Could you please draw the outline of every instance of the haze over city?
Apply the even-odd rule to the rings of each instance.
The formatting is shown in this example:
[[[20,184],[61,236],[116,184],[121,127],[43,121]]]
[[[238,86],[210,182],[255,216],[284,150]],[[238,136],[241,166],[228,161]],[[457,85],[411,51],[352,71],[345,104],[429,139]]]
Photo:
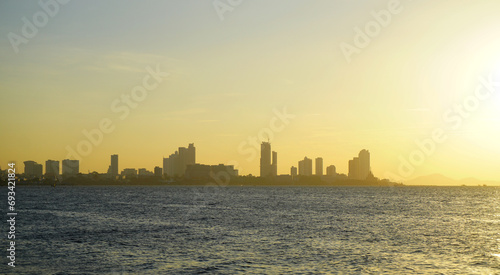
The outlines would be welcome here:
[[[420,1],[351,1],[292,1],[246,1],[223,12],[210,1],[163,1],[131,2],[124,6],[121,1],[73,1],[59,5],[59,10],[44,24],[35,25],[33,15],[44,10],[37,1],[1,1],[0,6],[0,31],[5,35],[0,41],[1,124],[0,149],[0,166],[4,170],[8,162],[38,161],[72,159],[80,146],[80,170],[106,173],[111,153],[120,155],[120,167],[144,167],[151,171],[181,145],[195,142],[197,163],[236,165],[242,175],[259,175],[260,143],[269,139],[279,156],[278,174],[286,174],[305,156],[311,158],[322,157],[325,164],[335,164],[339,173],[348,173],[348,161],[363,148],[368,148],[372,156],[371,169],[374,175],[383,177],[389,173],[406,178],[438,173],[457,179],[469,177],[500,181],[498,170],[500,147],[500,92],[495,83],[500,82],[500,34],[499,1],[439,1],[430,9]],[[36,27],[36,34],[27,38],[23,31],[30,31],[24,18]],[[412,165],[413,171],[398,171],[405,160]],[[370,22],[377,22],[379,28],[370,34]]]

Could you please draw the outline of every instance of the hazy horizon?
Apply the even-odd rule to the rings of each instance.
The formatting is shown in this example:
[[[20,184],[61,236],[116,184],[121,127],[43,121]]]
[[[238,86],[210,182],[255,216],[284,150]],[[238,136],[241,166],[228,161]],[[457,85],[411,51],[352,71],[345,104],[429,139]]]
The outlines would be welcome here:
[[[349,160],[364,148],[371,152],[371,170],[380,179],[392,175],[406,179],[437,173],[456,179],[472,177],[483,180],[500,181],[498,171],[500,148],[500,87],[491,84],[500,81],[500,32],[499,1],[442,1],[432,4],[416,1],[293,1],[242,1],[221,13],[214,4],[218,1],[167,1],[128,2],[118,1],[61,1],[45,23],[34,24],[34,15],[48,12],[36,1],[1,1],[0,6],[0,57],[1,109],[0,167],[6,170],[8,161],[16,161],[20,168],[23,161],[33,160],[44,165],[47,159],[62,160],[68,158],[68,147],[75,151],[82,140],[92,146],[80,160],[80,171],[107,172],[111,153],[120,155],[120,169],[161,167],[163,158],[189,143],[196,145],[196,162],[204,164],[235,164],[242,174],[259,175],[259,149],[253,150],[248,138],[266,141],[270,132],[272,150],[278,152],[278,174],[290,174],[290,168],[306,156],[312,159],[322,156],[324,167],[335,164],[338,173],[347,174]],[[82,132],[98,129],[103,122],[107,131],[99,142],[94,143]],[[375,36],[363,38],[373,21],[380,27]],[[38,30],[30,37],[24,35],[26,20]],[[407,161],[413,169],[400,170],[401,163]],[[357,50],[346,56],[346,47]],[[138,97],[133,91],[148,91]]]

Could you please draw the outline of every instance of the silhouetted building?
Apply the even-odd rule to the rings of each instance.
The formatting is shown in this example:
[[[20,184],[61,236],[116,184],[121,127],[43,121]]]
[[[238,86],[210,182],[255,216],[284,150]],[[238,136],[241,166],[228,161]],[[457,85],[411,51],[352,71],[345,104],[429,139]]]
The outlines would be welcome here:
[[[277,152],[273,151],[272,151],[272,162],[271,166],[272,170],[272,176],[277,176]]]
[[[290,173],[292,178],[293,181],[297,176],[297,167],[292,166],[291,169]]]
[[[305,157],[304,160],[299,161],[298,164],[298,171],[299,175],[307,176],[311,176],[312,174],[312,159]]]
[[[237,175],[238,177],[238,171],[236,168],[235,170],[233,165],[229,165],[219,164],[217,165],[211,165],[211,172],[216,176],[221,172],[226,173],[230,176],[236,177]]]
[[[179,150],[172,154],[167,158],[163,160],[163,169],[164,173],[171,177],[180,177],[184,176],[187,166],[188,165],[195,164],[196,160],[196,155],[195,148],[192,142],[187,148],[183,147],[179,147]]]
[[[323,174],[323,159],[320,157],[319,157],[315,159],[315,167],[316,173],[314,173],[318,176],[322,176]]]
[[[137,178],[137,173],[138,173],[136,169],[134,168],[125,168],[121,173],[122,178],[127,179],[133,179]]]
[[[149,171],[145,168],[140,168],[138,171],[138,176],[141,177],[150,177],[154,175],[154,173],[150,171]]]
[[[260,176],[263,177],[267,177],[272,175],[272,171],[271,156],[271,144],[268,142],[262,142],[261,147],[260,168]]]
[[[59,170],[59,161],[51,160],[47,160],[45,163],[45,177],[48,178],[56,178],[58,177],[60,173]]]
[[[213,177],[217,177],[221,176],[220,173],[225,173],[224,175],[232,176],[234,177],[238,176],[238,170],[234,169],[234,165],[226,165],[222,164],[216,165],[191,164],[190,164],[186,168],[185,178],[192,180],[213,180]]]
[[[160,177],[160,179],[163,175],[163,171],[161,167],[157,166],[155,167],[154,168],[154,176],[156,177]]]
[[[34,161],[25,161],[24,164],[24,176],[27,178],[38,178],[38,179],[42,178],[43,172],[43,168],[42,164],[39,164]]]
[[[79,173],[79,160],[72,160],[66,159],[62,161],[62,174],[64,178],[75,176]]]
[[[163,159],[163,168],[164,174],[169,177],[179,176],[178,171],[178,166],[179,162],[178,157],[179,157],[178,152],[177,150],[174,154],[169,155],[169,157]]]
[[[351,160],[348,162],[349,168],[348,177],[352,179],[359,179],[359,159],[360,158],[356,157]]]
[[[210,176],[210,173],[211,169],[210,165],[196,164],[189,164],[191,165],[187,165],[185,176],[186,179],[201,180],[208,180]]]
[[[331,165],[327,167],[326,170],[327,176],[334,177],[337,175],[336,170],[336,169],[335,165]]]
[[[359,160],[359,179],[365,180],[370,174],[371,169],[370,166],[370,154],[368,150],[362,149],[364,150],[361,150],[358,156]]]
[[[113,155],[111,155],[111,163],[108,169],[107,175],[108,174],[110,178],[115,179],[119,174],[118,157],[117,153]]]

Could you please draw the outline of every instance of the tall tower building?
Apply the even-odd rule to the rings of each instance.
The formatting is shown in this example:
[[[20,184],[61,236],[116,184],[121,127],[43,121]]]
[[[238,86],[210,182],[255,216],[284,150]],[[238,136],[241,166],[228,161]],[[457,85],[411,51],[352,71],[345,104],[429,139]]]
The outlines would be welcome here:
[[[42,164],[38,164],[37,162],[33,161],[25,161],[24,164],[24,174],[26,178],[41,178],[43,174],[43,168]]]
[[[192,165],[196,163],[196,150],[193,142],[187,147],[178,147],[179,150],[172,154],[167,158],[163,158],[163,173],[170,177],[176,177],[174,176],[183,177],[186,171],[187,165]]]
[[[262,142],[261,147],[260,168],[260,176],[262,177],[266,177],[272,175],[271,158],[271,144],[268,142]]]
[[[359,172],[360,163],[358,157],[356,157],[351,160],[349,160],[349,164],[348,162],[349,168],[348,177],[352,179],[360,179]]]
[[[193,143],[189,144],[188,148],[184,147],[179,147],[178,154],[178,161],[176,169],[176,174],[180,175],[178,176],[183,176],[185,173],[187,165],[194,164],[195,164],[195,148]]]
[[[292,166],[290,171],[292,179],[293,181],[297,176],[297,167]]]
[[[190,143],[187,150],[187,160],[186,164],[188,165],[197,163],[196,162],[196,150],[194,146],[194,143]]]
[[[370,173],[371,168],[370,167],[370,154],[368,150],[362,149],[364,150],[361,150],[358,156],[359,160],[359,175],[358,173],[359,179],[365,180],[368,176]]]
[[[273,151],[272,152],[272,174],[273,176],[277,176],[277,152]]]
[[[323,174],[323,159],[320,157],[319,157],[315,159],[315,167],[316,171],[315,171],[317,176],[322,176]]]
[[[299,175],[310,176],[312,175],[312,159],[305,157],[304,160],[299,161],[298,164],[298,171]]]
[[[62,173],[63,177],[67,177],[76,176],[79,172],[79,160],[72,160],[66,159],[62,161]]]
[[[45,163],[45,169],[46,167],[45,176],[48,178],[52,177],[52,178],[60,176],[59,175],[59,161],[51,160],[47,160]]]
[[[116,178],[119,174],[118,157],[118,155],[116,154],[112,155],[111,156],[111,163],[109,171],[111,177]]]

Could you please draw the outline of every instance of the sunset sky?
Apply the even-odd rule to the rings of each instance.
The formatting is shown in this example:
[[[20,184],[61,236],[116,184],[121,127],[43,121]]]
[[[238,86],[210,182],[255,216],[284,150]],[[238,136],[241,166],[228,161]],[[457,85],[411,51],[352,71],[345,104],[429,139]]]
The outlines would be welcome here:
[[[284,127],[273,127],[272,150],[278,152],[278,174],[286,174],[305,156],[310,158],[323,157],[325,167],[334,163],[339,173],[347,173],[348,161],[362,149],[370,150],[374,176],[385,177],[389,173],[406,179],[438,172],[453,178],[473,177],[500,181],[500,0],[378,1],[319,0],[241,1],[70,1],[66,4],[46,0],[54,14],[48,16],[38,1],[0,1],[0,167],[5,170],[9,161],[16,161],[21,169],[23,161],[33,160],[44,165],[47,159],[63,160],[68,156],[68,147],[77,150],[77,144],[90,140],[81,132],[98,128],[102,120],[110,121],[113,130],[102,135],[102,139],[80,158],[80,172],[107,172],[111,154],[119,154],[119,169],[162,167],[162,159],[181,147],[195,142],[197,162],[206,164],[235,163],[241,174],[259,174],[259,150],[253,157],[247,137],[260,138],[276,120],[276,113],[285,111],[293,116]],[[153,70],[169,73],[132,108],[122,101],[123,96],[130,96],[148,74],[148,84],[155,86],[157,78],[149,73]],[[426,154],[415,142],[431,139],[437,128],[444,140]],[[23,36],[23,25],[34,23],[34,16],[40,26],[32,37]],[[364,44],[349,56],[344,53],[345,45],[352,47],[362,40],[357,28],[365,35]],[[408,161],[415,171],[399,172],[402,161]],[[499,84],[490,92],[481,79]],[[13,43],[14,37],[26,39],[22,42]]]

